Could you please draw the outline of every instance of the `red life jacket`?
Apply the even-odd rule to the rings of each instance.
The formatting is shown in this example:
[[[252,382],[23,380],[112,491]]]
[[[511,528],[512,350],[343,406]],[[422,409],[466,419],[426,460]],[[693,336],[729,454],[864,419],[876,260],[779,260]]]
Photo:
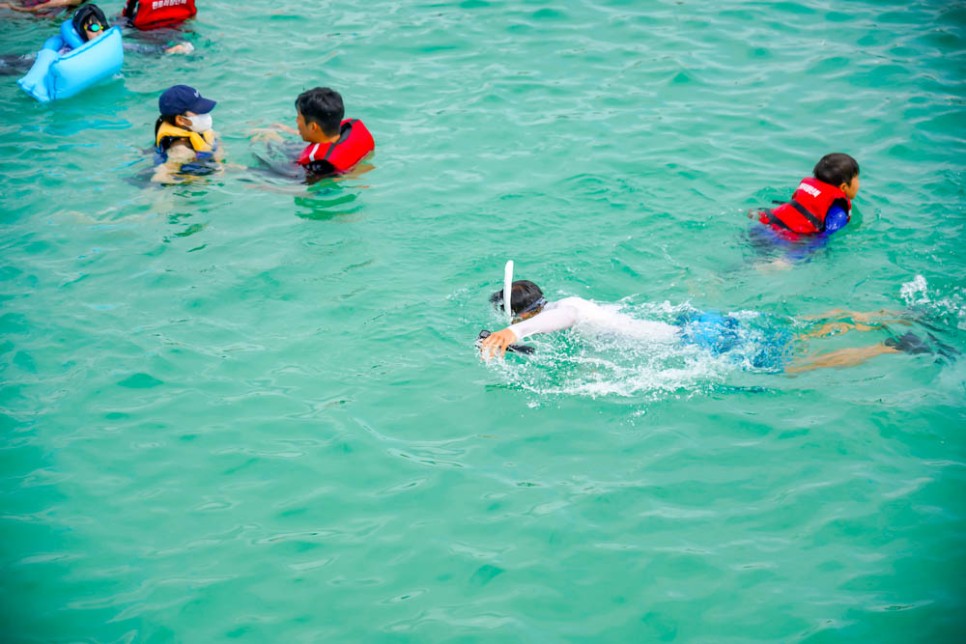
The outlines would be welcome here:
[[[340,139],[334,143],[312,143],[305,148],[297,162],[300,166],[308,166],[315,162],[325,161],[332,165],[336,172],[342,173],[348,171],[367,155],[374,150],[375,144],[371,134],[363,123],[357,119],[347,119],[342,121],[340,128],[341,134]]]
[[[173,26],[196,15],[195,0],[128,0],[124,9],[122,15],[127,18],[132,26],[140,30],[147,30]]]
[[[772,210],[767,209],[761,212],[759,219],[762,223],[769,224],[776,228],[802,234],[815,234],[825,231],[825,219],[829,210],[836,201],[844,201],[849,220],[851,212],[851,202],[841,189],[813,178],[804,178],[794,193],[790,202],[783,204]]]

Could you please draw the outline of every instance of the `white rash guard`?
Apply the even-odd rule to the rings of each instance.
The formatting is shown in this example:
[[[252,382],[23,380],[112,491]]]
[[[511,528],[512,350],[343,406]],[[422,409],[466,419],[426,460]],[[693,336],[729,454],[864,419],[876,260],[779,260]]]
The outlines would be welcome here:
[[[617,335],[630,338],[663,343],[673,343],[679,341],[678,327],[662,322],[639,320],[619,312],[618,307],[614,305],[602,306],[590,301],[577,297],[571,297],[546,304],[540,313],[529,319],[513,324],[509,328],[520,341],[533,334],[552,332],[576,327],[595,334]]]

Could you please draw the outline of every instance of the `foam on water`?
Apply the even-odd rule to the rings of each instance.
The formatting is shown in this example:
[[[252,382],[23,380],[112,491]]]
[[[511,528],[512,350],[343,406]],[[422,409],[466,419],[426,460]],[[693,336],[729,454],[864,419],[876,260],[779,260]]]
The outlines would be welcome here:
[[[738,311],[727,314],[742,323],[735,330],[734,345],[719,353],[682,340],[680,319],[700,313],[688,303],[677,305],[664,303],[601,305],[604,316],[581,323],[572,330],[549,336],[533,336],[527,340],[538,348],[536,353],[525,358],[510,358],[500,369],[510,384],[541,396],[577,395],[594,398],[602,396],[637,397],[642,400],[655,401],[674,395],[692,395],[710,392],[738,371],[773,373],[781,370],[781,361],[776,359],[763,366],[759,357],[764,350],[790,354],[790,322],[784,323],[785,329],[755,311]],[[674,336],[669,339],[668,328],[674,329]]]
[[[959,285],[951,285],[947,293],[936,293],[935,289],[931,290],[927,281],[922,275],[916,275],[914,279],[902,284],[900,294],[906,305],[921,313],[924,319],[953,327],[961,331],[966,331],[966,287]]]

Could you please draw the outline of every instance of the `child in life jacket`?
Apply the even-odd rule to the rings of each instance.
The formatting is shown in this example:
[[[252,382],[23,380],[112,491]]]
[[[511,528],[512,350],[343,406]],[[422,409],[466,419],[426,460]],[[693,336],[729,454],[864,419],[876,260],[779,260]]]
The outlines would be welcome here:
[[[831,153],[822,157],[813,169],[813,177],[803,178],[789,201],[773,209],[766,209],[758,213],[760,222],[770,226],[774,231],[787,238],[796,238],[800,235],[828,235],[844,227],[850,221],[851,203],[859,189],[859,166],[855,159],[845,153]]]
[[[194,88],[184,85],[176,85],[166,90],[159,99],[160,114],[155,125],[155,155],[157,168],[151,181],[166,183],[174,182],[179,179],[178,175],[208,175],[218,169],[217,163],[221,161],[221,153],[216,135],[212,128],[211,112],[216,105],[215,101],[205,98]]]

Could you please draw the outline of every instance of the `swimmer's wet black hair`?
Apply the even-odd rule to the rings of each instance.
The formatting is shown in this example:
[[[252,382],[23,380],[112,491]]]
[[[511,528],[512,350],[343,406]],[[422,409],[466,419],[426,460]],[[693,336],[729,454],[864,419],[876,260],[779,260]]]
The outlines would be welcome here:
[[[859,166],[856,160],[848,154],[840,153],[830,153],[821,158],[813,170],[814,177],[823,182],[837,187],[843,183],[851,184],[853,178],[859,175]]]
[[[295,101],[295,105],[298,111],[302,116],[306,123],[313,122],[317,123],[327,137],[339,134],[344,113],[344,104],[341,95],[331,88],[317,87],[300,94]]]
[[[109,25],[106,17],[103,11],[95,4],[85,4],[78,8],[72,17],[72,25],[79,36],[86,42],[88,39],[85,28],[93,23],[101,24],[102,29],[107,29]]]
[[[510,301],[512,314],[515,316],[521,312],[526,310],[543,298],[543,294],[539,286],[530,281],[524,280],[520,280],[512,282]],[[504,299],[503,288],[490,296],[489,300],[493,305],[499,309],[503,309]]]

